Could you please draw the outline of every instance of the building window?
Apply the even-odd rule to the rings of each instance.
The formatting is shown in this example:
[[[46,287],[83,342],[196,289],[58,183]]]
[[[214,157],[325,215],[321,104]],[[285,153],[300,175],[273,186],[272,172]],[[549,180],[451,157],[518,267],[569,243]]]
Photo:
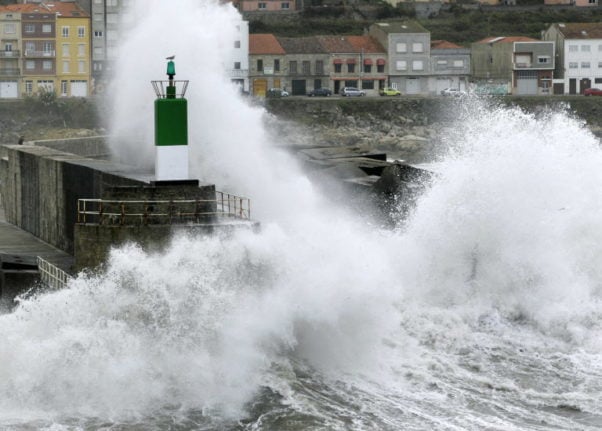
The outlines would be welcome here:
[[[94,21],[102,22],[103,20],[103,14],[99,13],[94,13]]]
[[[258,9],[266,9],[266,3],[264,2],[259,2],[258,5]]]
[[[355,63],[348,63],[347,66],[348,71],[346,72],[351,73],[355,73]]]
[[[69,37],[69,27],[67,26],[63,26],[62,29],[62,37]]]
[[[448,62],[446,61],[448,60],[437,60],[437,64],[438,68],[442,68],[446,67]]]
[[[102,38],[103,36],[103,31],[96,30],[95,32],[94,30],[94,37],[97,38]]]
[[[35,25],[33,24],[25,24],[24,27],[24,32],[27,33],[34,33],[35,31]]]
[[[365,80],[363,81],[362,82],[362,89],[368,89],[366,90],[374,89],[374,80]]]
[[[407,52],[407,44],[405,43],[397,43],[396,46],[396,52],[399,53],[403,53]]]
[[[241,46],[241,42],[238,40],[234,42],[234,48],[235,48],[239,49]]]
[[[35,61],[33,60],[27,60],[25,63],[25,69],[28,70],[34,70],[35,68]]]
[[[285,2],[281,3],[281,9],[287,10],[288,8],[289,10],[289,4],[288,2]]]
[[[7,34],[13,34],[16,32],[16,28],[14,23],[8,23],[4,25],[4,33]]]
[[[456,68],[463,68],[464,66],[464,61],[462,60],[454,60],[453,63],[453,67]]]
[[[322,60],[316,60],[315,63],[315,71],[316,75],[323,75],[324,73],[324,64]]]
[[[85,44],[78,44],[78,56],[80,57],[85,56],[86,51],[85,48]]]
[[[29,95],[31,95],[33,91],[33,81],[25,81],[25,93]]]
[[[42,32],[45,33],[51,33],[52,29],[52,26],[49,24],[43,24],[42,27]]]
[[[279,72],[280,70],[280,60],[278,59],[274,59],[274,72]]]
[[[67,88],[68,84],[67,81],[61,81],[61,95],[63,96],[67,96]]]
[[[94,55],[97,57],[101,57],[103,54],[103,48],[101,47],[94,47]]]
[[[337,73],[341,73],[342,71],[342,64],[338,63],[335,63],[334,66],[334,72]]]
[[[241,68],[241,62],[234,62],[234,69],[236,70],[240,70]]]
[[[407,70],[407,61],[403,60],[397,60],[396,63],[396,70],[400,71],[404,71]]]
[[[600,62],[598,62],[598,68],[602,68],[602,61]]]
[[[263,72],[263,61],[262,59],[258,59],[256,63],[256,67],[258,72]]]
[[[385,71],[385,65],[383,64],[377,64],[377,73],[384,73]]]
[[[581,62],[581,68],[585,69],[589,69],[590,67],[590,62]]]
[[[107,6],[118,6],[118,0],[106,0],[107,4]]]
[[[363,67],[363,72],[366,73],[371,73],[372,65],[370,64],[364,64]]]
[[[581,45],[581,51],[584,52],[590,52],[590,46],[588,45]]]
[[[569,62],[569,69],[577,69],[578,67],[578,63],[576,62]]]
[[[80,38],[84,38],[85,36],[85,27],[81,26],[79,26],[78,29],[78,37]]]
[[[310,61],[303,61],[302,64],[302,72],[304,75],[308,75],[311,74],[311,65]]]
[[[53,43],[51,42],[44,42],[43,45],[43,52],[44,56],[50,56],[53,54],[54,48]]]
[[[69,57],[70,55],[70,44],[62,44],[62,56],[65,57]]]
[[[297,74],[297,61],[290,61],[289,64],[289,73],[292,74]]]
[[[424,62],[421,60],[416,60],[412,62],[412,70],[417,71],[422,71],[424,68]]]
[[[4,47],[5,52],[12,52],[12,43],[8,42],[6,44],[5,42],[5,47]]]
[[[86,72],[85,67],[85,62],[83,61],[78,61],[78,73],[84,73]]]
[[[569,45],[569,52],[578,52],[578,46],[576,45]]]
[[[35,43],[33,42],[26,42],[26,55],[29,55],[34,53],[36,49]]]
[[[595,78],[594,81],[595,84],[602,84],[602,78]]]
[[[52,61],[46,60],[42,62],[42,69],[46,71],[48,71],[52,70]]]
[[[551,58],[548,56],[538,56],[537,61],[538,59],[538,64],[548,64],[551,62]]]
[[[412,44],[412,52],[415,53],[422,53],[424,49],[423,48],[423,44],[419,42]]]
[[[69,73],[70,71],[70,62],[68,61],[63,61],[62,66],[63,64],[62,70],[63,68],[63,73]]]

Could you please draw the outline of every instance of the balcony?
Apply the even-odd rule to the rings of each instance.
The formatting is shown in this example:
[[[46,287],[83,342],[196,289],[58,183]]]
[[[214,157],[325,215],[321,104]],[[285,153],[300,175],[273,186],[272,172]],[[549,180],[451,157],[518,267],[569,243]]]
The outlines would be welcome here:
[[[10,76],[20,76],[20,69],[18,68],[0,68],[0,76],[5,76],[3,77]]]
[[[529,63],[524,62],[520,63],[515,63],[515,69],[519,69],[530,68],[532,67],[532,63]]]
[[[44,51],[26,50],[25,53],[25,57],[32,58],[54,58],[56,53],[56,51]]]
[[[248,69],[230,69],[226,72],[230,78],[244,78],[248,77]]]
[[[0,58],[18,58],[20,55],[20,51],[18,50],[13,50],[11,51],[0,51]]]

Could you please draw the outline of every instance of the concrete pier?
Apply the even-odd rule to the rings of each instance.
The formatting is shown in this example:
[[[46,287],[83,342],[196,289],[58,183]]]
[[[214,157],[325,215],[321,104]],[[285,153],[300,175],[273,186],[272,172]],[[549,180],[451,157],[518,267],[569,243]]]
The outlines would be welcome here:
[[[0,198],[0,302],[1,308],[11,309],[15,296],[37,282],[39,278],[35,258],[40,257],[66,272],[70,273],[74,263],[73,256],[48,244],[31,234],[7,222]]]

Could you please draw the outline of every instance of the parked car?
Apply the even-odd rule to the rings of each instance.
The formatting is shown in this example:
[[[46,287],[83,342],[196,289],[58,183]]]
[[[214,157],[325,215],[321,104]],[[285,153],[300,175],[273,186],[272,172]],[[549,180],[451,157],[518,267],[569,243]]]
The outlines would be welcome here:
[[[386,87],[379,90],[379,94],[382,96],[400,96],[401,94],[401,92],[394,88]]]
[[[460,90],[457,88],[453,88],[449,87],[451,88],[447,88],[441,91],[441,95],[444,96],[462,96],[467,94],[465,92]]]
[[[586,96],[602,96],[602,89],[596,88],[587,88],[589,89],[585,89],[583,94]]]
[[[288,91],[278,88],[269,88],[266,93],[266,97],[288,97],[289,95]]]
[[[330,89],[326,88],[318,88],[310,91],[307,95],[310,97],[318,96],[322,96],[327,97],[332,95],[332,91]]]
[[[344,88],[340,90],[339,94],[344,97],[357,96],[365,96],[365,92],[354,87],[344,87]]]

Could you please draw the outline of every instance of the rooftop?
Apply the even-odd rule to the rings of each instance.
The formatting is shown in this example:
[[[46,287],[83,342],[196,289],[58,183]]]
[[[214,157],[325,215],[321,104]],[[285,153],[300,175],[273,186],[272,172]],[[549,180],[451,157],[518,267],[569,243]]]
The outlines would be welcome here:
[[[565,36],[566,39],[602,39],[602,23],[598,22],[599,23],[576,23],[556,24],[561,33]]]
[[[249,34],[249,54],[253,55],[266,54],[282,55],[286,53],[283,48],[273,34]]]

